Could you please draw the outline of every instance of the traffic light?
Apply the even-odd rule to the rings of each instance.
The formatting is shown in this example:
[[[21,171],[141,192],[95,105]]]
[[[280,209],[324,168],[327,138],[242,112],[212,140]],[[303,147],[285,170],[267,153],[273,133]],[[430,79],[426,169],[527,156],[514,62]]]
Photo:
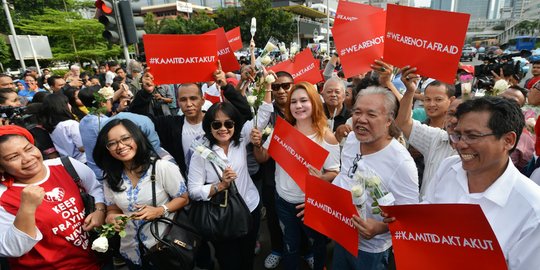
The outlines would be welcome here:
[[[145,33],[144,30],[139,30],[136,28],[142,28],[144,25],[144,19],[140,16],[134,16],[134,14],[140,15],[141,11],[141,5],[132,5],[130,1],[119,1],[118,5],[120,13],[120,17],[122,21],[123,30],[125,38],[127,44],[134,44],[138,42],[142,37]]]
[[[95,2],[96,10],[96,16],[100,22],[106,27],[102,35],[102,36],[111,43],[116,44],[120,44],[120,36],[118,28],[118,23],[116,19],[115,13],[117,12],[115,8],[112,0],[98,0]]]

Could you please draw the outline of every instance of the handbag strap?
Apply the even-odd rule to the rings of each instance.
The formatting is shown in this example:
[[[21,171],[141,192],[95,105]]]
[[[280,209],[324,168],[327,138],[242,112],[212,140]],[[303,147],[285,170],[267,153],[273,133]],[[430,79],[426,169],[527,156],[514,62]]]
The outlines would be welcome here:
[[[80,185],[81,180],[79,175],[73,166],[73,165],[68,156],[62,156],[60,159],[64,167],[69,174],[73,180],[77,185],[80,190],[86,190]]]
[[[150,179],[151,179],[152,189],[152,203],[153,207],[157,207],[156,190],[156,175],[155,171],[156,171],[157,158],[153,158],[152,161],[152,167]],[[155,225],[156,233],[158,230],[158,225],[157,223],[153,224]]]

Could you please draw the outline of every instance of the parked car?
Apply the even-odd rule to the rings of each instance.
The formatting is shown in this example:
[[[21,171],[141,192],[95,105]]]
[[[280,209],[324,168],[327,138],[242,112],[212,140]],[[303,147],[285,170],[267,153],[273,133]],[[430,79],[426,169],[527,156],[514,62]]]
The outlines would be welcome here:
[[[474,57],[476,50],[472,50],[474,49],[471,47],[467,48],[463,48],[462,53],[460,60],[461,61],[472,61]]]

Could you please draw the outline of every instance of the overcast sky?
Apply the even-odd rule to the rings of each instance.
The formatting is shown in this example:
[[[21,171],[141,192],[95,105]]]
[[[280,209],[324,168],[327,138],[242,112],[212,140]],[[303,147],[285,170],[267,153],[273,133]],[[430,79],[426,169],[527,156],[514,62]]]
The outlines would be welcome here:
[[[430,2],[432,1],[428,0],[415,0],[415,6],[418,7],[428,7],[430,6]]]

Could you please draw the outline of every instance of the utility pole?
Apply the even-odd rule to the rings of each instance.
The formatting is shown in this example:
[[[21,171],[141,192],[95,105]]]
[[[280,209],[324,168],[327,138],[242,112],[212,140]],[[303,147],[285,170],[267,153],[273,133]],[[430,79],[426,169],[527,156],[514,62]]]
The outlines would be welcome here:
[[[22,56],[16,33],[11,17],[9,10],[9,8],[6,0],[2,0],[4,11],[5,9],[6,16],[13,38],[15,44],[10,44],[15,47],[17,53],[18,53],[21,66],[23,70],[26,70],[26,67],[23,56]]]

